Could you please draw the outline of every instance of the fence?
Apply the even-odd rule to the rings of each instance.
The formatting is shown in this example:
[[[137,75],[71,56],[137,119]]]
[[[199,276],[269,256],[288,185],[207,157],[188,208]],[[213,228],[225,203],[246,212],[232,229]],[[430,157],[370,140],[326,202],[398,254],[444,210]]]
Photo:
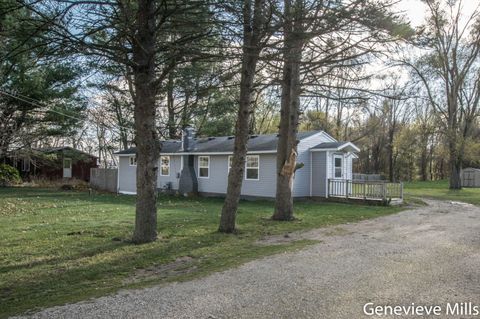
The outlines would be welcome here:
[[[338,179],[328,179],[328,197],[339,197],[361,199],[379,200],[396,199],[403,199],[403,183],[392,183],[384,181],[357,181]]]
[[[91,168],[90,175],[90,186],[95,189],[104,190],[112,192],[117,192],[117,178],[118,170],[116,169],[94,168]]]
[[[384,176],[380,174],[369,174],[353,173],[353,180],[356,181],[376,181],[385,180]]]

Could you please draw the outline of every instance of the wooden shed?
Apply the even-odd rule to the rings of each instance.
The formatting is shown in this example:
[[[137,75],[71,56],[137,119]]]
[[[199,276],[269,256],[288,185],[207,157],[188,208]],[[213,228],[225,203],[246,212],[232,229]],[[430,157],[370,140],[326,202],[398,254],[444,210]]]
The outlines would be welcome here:
[[[74,178],[87,181],[90,181],[90,169],[98,167],[96,157],[85,152],[66,146],[64,147],[57,147],[25,150],[19,150],[9,158],[9,164],[17,168],[23,179],[27,180],[33,177],[40,177],[52,180],[57,179],[67,179]]]
[[[480,169],[476,168],[466,168],[462,170],[461,179],[462,177],[462,187],[480,187]]]

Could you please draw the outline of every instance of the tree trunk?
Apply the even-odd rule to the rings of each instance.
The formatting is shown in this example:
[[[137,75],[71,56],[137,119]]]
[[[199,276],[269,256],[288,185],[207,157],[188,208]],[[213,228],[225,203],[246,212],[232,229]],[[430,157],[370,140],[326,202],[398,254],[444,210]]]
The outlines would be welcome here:
[[[451,189],[459,190],[462,188],[460,175],[462,167],[462,159],[459,153],[458,148],[457,141],[454,137],[453,140],[450,136],[451,139],[449,143],[449,166],[450,170],[449,187]]]
[[[429,164],[430,170],[429,168],[430,174],[430,180],[432,181],[434,180],[433,171],[433,145],[430,146]]]
[[[134,74],[135,98],[134,110],[137,153],[137,194],[135,228],[132,241],[139,244],[155,241],[157,237],[156,185],[157,177],[159,150],[155,121],[156,116],[155,97],[155,31],[155,13],[154,2],[149,0],[139,0],[136,25],[137,31],[136,38],[133,45],[133,59],[135,63]]]
[[[251,10],[251,0],[245,0],[243,9],[244,21],[244,33],[243,56],[241,76],[239,106],[235,130],[235,138],[232,165],[229,172],[228,179],[228,184],[226,196],[222,210],[219,228],[220,232],[230,233],[235,231],[235,222],[244,174],[248,140],[249,136],[249,124],[251,111],[253,87],[256,68],[260,52],[259,43],[260,38],[258,32],[260,31],[262,10],[264,0],[255,0],[253,16]]]
[[[293,9],[289,0],[285,0],[285,19],[284,59],[280,118],[279,133],[277,148],[277,175],[275,209],[272,219],[277,220],[291,220],[294,218],[293,213],[293,179],[296,163],[297,134],[299,114],[300,78],[300,72],[301,52],[303,43],[298,34],[298,2]],[[296,18],[296,24],[292,18]]]
[[[422,149],[420,157],[420,176],[422,181],[427,181],[428,177],[427,169],[428,163],[428,154],[427,145],[422,145]]]
[[[167,101],[168,121],[167,125],[169,137],[171,139],[175,139],[178,137],[177,134],[177,129],[175,121],[175,115],[174,98],[173,91],[174,87],[173,74],[171,72],[168,78],[167,91]]]
[[[389,138],[387,147],[388,155],[389,175],[389,181],[393,182],[394,180],[394,139],[395,129],[394,127],[389,129]]]
[[[443,157],[442,157],[440,161],[439,169],[440,173],[440,178],[441,180],[445,179],[445,167],[444,167],[445,165]]]
[[[451,158],[450,168],[450,172],[449,187],[451,189],[459,190],[462,188],[460,175],[461,173],[461,163],[460,163],[456,160]]]
[[[124,150],[128,148],[128,132],[126,128],[127,124],[128,125],[126,120],[124,119],[122,114],[121,109],[122,106],[118,103],[116,103],[115,108],[116,118],[119,125],[119,137],[121,146]]]

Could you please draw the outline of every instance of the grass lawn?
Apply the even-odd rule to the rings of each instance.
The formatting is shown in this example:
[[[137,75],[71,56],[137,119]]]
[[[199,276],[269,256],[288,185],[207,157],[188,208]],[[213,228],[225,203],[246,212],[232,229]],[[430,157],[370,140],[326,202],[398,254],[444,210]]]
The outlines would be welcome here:
[[[460,201],[478,205],[480,205],[480,188],[464,188],[461,190],[449,190],[448,185],[448,180],[443,180],[439,181],[427,181],[423,182],[421,181],[405,183],[404,186],[404,192],[407,199],[410,197],[430,198],[444,200]]]
[[[313,242],[305,240],[270,246],[260,245],[255,241],[265,236],[361,220],[397,212],[402,208],[310,202],[300,202],[296,204],[296,222],[276,222],[269,220],[274,203],[265,201],[241,202],[238,218],[240,232],[236,236],[216,233],[222,199],[161,197],[158,208],[158,230],[161,237],[154,243],[137,246],[127,242],[133,231],[135,196],[100,194],[91,196],[87,193],[33,188],[0,188],[0,318],[30,310],[77,301],[114,292],[122,288],[141,287],[177,280],[185,280],[234,266],[259,257],[301,248]]]

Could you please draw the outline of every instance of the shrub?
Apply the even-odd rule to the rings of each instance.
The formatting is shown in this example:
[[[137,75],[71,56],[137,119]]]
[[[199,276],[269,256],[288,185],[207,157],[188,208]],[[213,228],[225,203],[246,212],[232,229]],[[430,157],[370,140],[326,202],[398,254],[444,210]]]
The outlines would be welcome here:
[[[9,165],[5,164],[0,164],[0,186],[4,186],[3,187],[18,183],[22,182],[21,181],[20,175],[17,169]]]
[[[74,178],[72,178],[67,181],[61,178],[55,179],[49,179],[44,176],[32,176],[29,180],[22,185],[29,187],[48,188],[56,188],[63,189],[63,185],[71,185],[66,187],[76,190],[88,190],[89,186],[88,182]]]

